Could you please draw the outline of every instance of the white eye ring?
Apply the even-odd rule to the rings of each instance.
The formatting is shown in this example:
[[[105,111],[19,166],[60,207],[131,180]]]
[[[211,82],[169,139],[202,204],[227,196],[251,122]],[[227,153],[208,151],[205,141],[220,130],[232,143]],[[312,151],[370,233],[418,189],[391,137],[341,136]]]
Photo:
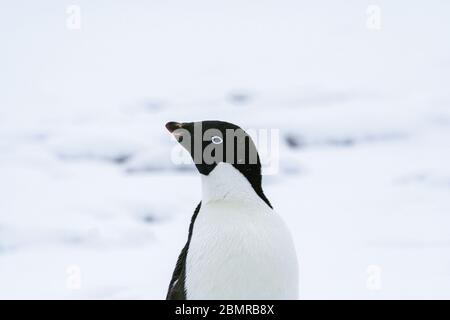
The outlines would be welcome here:
[[[213,136],[211,140],[213,144],[220,144],[224,141],[223,140],[221,137],[217,136]]]

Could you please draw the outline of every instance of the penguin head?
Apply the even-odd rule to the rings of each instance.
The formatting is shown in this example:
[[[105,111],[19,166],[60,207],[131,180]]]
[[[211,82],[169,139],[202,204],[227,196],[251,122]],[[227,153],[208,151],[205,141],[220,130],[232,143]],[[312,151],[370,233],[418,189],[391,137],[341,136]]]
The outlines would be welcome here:
[[[184,123],[174,122],[167,122],[166,127],[173,135],[176,139],[190,154],[199,172],[204,175],[209,175],[220,162],[229,163],[245,175],[250,174],[255,174],[260,175],[261,166],[256,147],[251,138],[245,131],[238,126],[231,123],[220,121],[202,121],[200,122],[188,122]]]
[[[191,122],[168,122],[165,127],[190,154],[200,174],[208,176],[216,167],[220,163],[226,163],[230,164],[242,173],[250,183],[254,189],[267,204],[271,207],[270,203],[264,195],[261,184],[261,165],[258,153],[255,144],[249,135],[237,125],[223,121],[209,120],[211,121]]]

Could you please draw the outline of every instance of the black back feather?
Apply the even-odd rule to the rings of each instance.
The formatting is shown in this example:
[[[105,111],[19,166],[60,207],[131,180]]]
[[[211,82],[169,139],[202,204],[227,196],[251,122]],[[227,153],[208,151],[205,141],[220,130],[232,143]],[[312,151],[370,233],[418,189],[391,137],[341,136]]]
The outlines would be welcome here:
[[[186,259],[192,235],[194,224],[201,207],[201,201],[196,208],[192,217],[189,229],[188,239],[178,258],[172,277],[166,298],[166,300],[186,300],[186,290],[185,286],[186,268]]]

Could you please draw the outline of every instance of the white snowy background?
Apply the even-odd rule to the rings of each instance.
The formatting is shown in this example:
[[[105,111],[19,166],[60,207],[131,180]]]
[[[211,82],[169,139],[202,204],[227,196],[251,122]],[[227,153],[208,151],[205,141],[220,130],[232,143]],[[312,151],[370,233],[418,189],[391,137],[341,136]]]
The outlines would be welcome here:
[[[266,194],[292,230],[300,262],[300,298],[354,298],[365,299],[398,298],[450,298],[450,1],[333,1],[237,0],[61,1],[1,0],[0,13],[0,298],[117,299],[163,299],[178,255],[187,238],[188,223],[200,196],[199,176],[192,166],[175,166],[170,156],[175,144],[164,128],[165,122],[222,119],[250,128],[280,129],[279,174],[263,177]],[[74,29],[67,7],[76,4],[81,10],[81,29]],[[371,24],[369,4],[381,9],[380,29]]]

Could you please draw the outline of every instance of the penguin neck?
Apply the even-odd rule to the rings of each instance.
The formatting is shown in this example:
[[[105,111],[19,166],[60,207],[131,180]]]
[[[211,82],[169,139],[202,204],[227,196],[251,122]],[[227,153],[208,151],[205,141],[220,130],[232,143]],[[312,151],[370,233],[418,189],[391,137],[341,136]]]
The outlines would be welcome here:
[[[202,179],[202,203],[205,204],[212,202],[226,201],[239,202],[244,202],[248,204],[267,205],[271,208],[272,207],[262,191],[261,182],[261,177],[255,181],[250,182],[241,172],[232,165],[227,163],[220,163],[207,175],[201,175]]]

